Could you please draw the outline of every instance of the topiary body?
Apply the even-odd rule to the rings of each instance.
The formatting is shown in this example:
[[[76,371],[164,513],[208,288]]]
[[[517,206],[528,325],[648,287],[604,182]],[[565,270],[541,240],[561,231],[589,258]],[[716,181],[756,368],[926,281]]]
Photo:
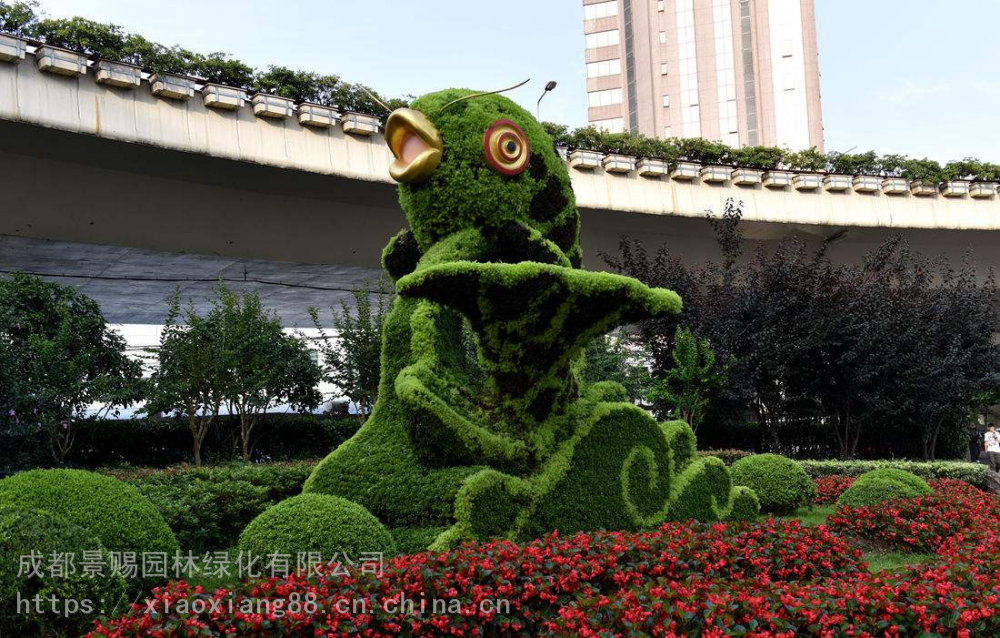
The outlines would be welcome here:
[[[0,506],[45,511],[87,529],[103,543],[106,549],[115,552],[165,552],[172,555],[178,548],[175,537],[156,508],[132,486],[112,477],[81,470],[50,469],[25,472],[0,480]]]
[[[874,506],[893,499],[914,498],[931,494],[932,490],[925,480],[915,475],[902,470],[891,468],[882,468],[867,473],[858,478],[837,500],[838,505],[850,507],[867,507]]]
[[[317,552],[326,560],[349,558],[356,561],[365,551],[391,555],[395,551],[393,539],[389,532],[374,516],[361,506],[342,498],[319,494],[302,494],[285,500],[264,511],[245,528],[239,540],[239,549],[263,558],[271,554],[285,554],[294,556],[299,552]]]
[[[110,556],[95,535],[84,528],[44,512],[5,507],[0,509],[0,595],[0,635],[22,636],[37,635],[79,635],[85,632],[91,620],[106,610],[110,611],[117,604],[124,604],[127,583],[121,576],[109,573]],[[53,595],[59,600],[90,601],[90,610],[81,609],[69,616],[47,613],[26,612],[18,609],[17,601],[33,599],[36,595],[46,601]],[[55,555],[72,556],[76,573],[54,575],[50,562]],[[103,566],[101,575],[89,576],[82,573],[82,562],[87,559]],[[37,558],[37,569],[24,569],[33,562],[32,556]]]
[[[531,536],[558,529],[564,532],[602,528],[631,529],[654,525],[668,518],[722,519],[731,509],[732,492],[728,471],[717,459],[698,459],[691,430],[685,423],[661,424],[605,387],[585,387],[574,365],[588,341],[622,324],[680,312],[678,295],[625,277],[580,270],[579,219],[567,169],[541,125],[513,101],[494,94],[456,102],[472,92],[453,89],[420,97],[409,108],[392,113],[385,132],[396,159],[391,172],[402,181],[398,195],[411,227],[391,240],[383,255],[383,265],[396,282],[399,297],[385,322],[378,401],[364,426],[319,465],[304,485],[304,492],[338,495],[362,505],[391,528],[422,529],[445,528],[432,546],[445,547],[464,539]],[[479,374],[470,374],[462,337],[464,321],[476,334]],[[408,541],[421,536],[403,532]]]
[[[814,483],[799,464],[793,460],[777,454],[760,454],[743,458],[735,462],[730,468],[734,483],[739,486],[745,486],[753,490],[759,500],[760,510],[767,513],[780,514],[787,514],[802,506],[809,504],[815,492]]]

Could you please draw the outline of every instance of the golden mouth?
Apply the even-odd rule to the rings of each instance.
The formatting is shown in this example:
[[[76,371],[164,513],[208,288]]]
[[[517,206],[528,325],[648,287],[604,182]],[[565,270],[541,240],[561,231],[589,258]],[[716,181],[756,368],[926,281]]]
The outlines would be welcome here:
[[[390,175],[396,182],[411,183],[422,181],[431,175],[441,162],[443,148],[443,142],[437,129],[423,113],[412,109],[400,108],[391,113],[385,125],[385,138],[395,158],[390,168]]]

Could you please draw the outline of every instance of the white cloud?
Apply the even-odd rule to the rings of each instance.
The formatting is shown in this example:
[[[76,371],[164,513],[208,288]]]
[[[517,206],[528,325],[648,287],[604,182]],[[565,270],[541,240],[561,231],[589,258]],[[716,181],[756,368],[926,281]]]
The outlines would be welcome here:
[[[874,98],[879,101],[891,104],[904,105],[913,103],[915,100],[933,95],[943,94],[952,90],[948,83],[939,81],[921,81],[908,78],[898,79],[894,85],[880,87],[872,92]]]

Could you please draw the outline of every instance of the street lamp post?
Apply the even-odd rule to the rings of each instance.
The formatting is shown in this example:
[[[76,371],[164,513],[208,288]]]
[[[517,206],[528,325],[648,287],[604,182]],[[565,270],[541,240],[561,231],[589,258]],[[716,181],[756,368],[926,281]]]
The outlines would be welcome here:
[[[536,119],[540,120],[539,110],[541,101],[545,96],[549,92],[556,88],[557,84],[555,81],[549,81],[545,86],[543,92],[539,98],[536,104]]]

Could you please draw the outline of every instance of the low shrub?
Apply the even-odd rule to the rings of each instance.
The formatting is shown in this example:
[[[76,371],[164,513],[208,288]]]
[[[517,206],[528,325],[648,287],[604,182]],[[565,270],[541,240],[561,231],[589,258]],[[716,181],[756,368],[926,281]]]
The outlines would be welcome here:
[[[811,502],[815,488],[812,481],[799,464],[794,460],[775,454],[761,454],[747,457],[735,462],[731,468],[731,472],[734,485],[742,485],[751,488],[759,500],[761,512],[780,514],[788,513]]]
[[[109,573],[110,557],[96,536],[84,528],[44,512],[0,507],[0,580],[0,634],[13,636],[80,635],[101,611],[100,607],[112,608],[126,594],[126,584],[122,576]],[[68,617],[52,613],[38,613],[17,608],[17,599],[33,599],[36,595],[47,601],[53,596],[60,600],[91,601],[97,602],[89,612],[82,609]],[[56,556],[71,556],[77,573],[60,574],[54,571],[50,562]],[[84,559],[94,559],[94,564],[104,565],[102,574],[96,577],[84,575],[81,570]],[[25,557],[38,556],[38,561],[32,569],[24,569]]]
[[[882,468],[893,468],[912,473],[926,480],[937,478],[962,480],[979,488],[986,489],[989,485],[986,465],[960,461],[930,461],[890,460],[855,460],[851,461],[833,460],[804,460],[798,462],[812,478],[831,475],[839,475],[857,477],[870,471]]]
[[[263,464],[236,464],[224,466],[179,466],[163,469],[115,469],[107,472],[133,485],[155,505],[173,531],[182,549],[198,552],[231,548],[236,545],[243,530],[251,521],[273,504],[300,493],[303,484],[314,466],[311,462]]]
[[[0,505],[23,509],[43,510],[67,521],[85,528],[100,540],[109,552],[164,552],[171,555],[179,548],[174,535],[156,508],[132,486],[111,477],[81,470],[55,469],[24,472],[0,481]]]
[[[698,454],[703,457],[708,456],[712,456],[720,458],[727,466],[733,465],[736,461],[753,455],[753,453],[745,450],[735,449],[723,449],[713,450],[699,450]]]
[[[913,498],[930,494],[931,490],[927,483],[917,476],[901,470],[890,468],[882,468],[865,474],[858,478],[837,500],[837,504],[852,507],[874,506],[889,500]]]
[[[310,493],[296,496],[281,502],[265,511],[248,525],[239,539],[239,549],[254,556],[265,557],[271,554],[286,554],[293,557],[302,552],[317,552],[328,560],[344,556],[355,560],[364,552],[382,553],[387,556],[395,552],[392,536],[378,520],[363,507],[340,497]]]

